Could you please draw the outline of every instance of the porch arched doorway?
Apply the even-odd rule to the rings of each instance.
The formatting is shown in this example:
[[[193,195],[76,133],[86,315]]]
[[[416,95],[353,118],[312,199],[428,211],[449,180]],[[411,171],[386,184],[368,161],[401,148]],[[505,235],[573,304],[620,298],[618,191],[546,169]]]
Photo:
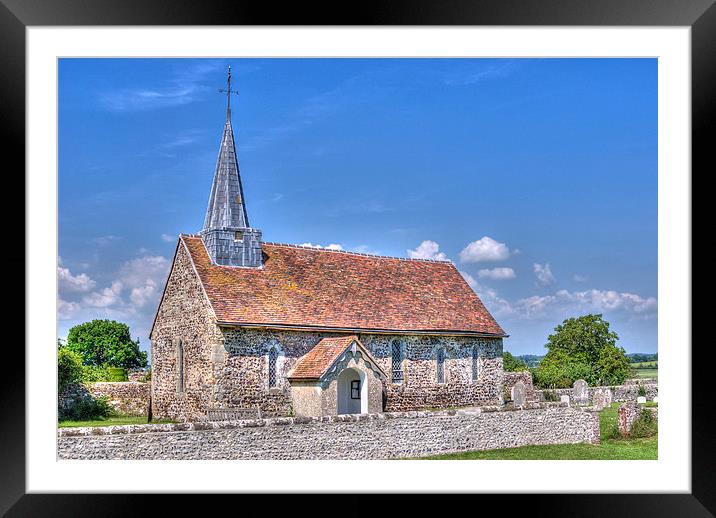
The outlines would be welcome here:
[[[351,368],[347,368],[340,373],[337,379],[337,414],[352,414],[367,413],[367,391],[366,376],[364,372],[358,369]]]

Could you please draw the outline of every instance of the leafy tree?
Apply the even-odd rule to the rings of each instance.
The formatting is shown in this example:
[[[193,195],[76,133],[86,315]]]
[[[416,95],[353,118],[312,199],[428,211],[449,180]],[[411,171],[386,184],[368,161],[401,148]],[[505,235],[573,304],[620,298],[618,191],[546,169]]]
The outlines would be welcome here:
[[[58,385],[59,393],[62,393],[68,385],[82,382],[83,378],[83,369],[82,358],[79,354],[63,346],[58,349]]]
[[[520,359],[515,357],[510,353],[504,350],[503,355],[503,369],[510,372],[523,371],[527,371],[528,367],[526,363]]]
[[[618,335],[609,330],[609,323],[603,319],[601,314],[591,314],[565,320],[556,327],[553,334],[549,335],[546,346],[548,353],[541,361],[535,372],[535,379],[538,386],[552,388],[569,387],[578,379],[584,379],[591,385],[607,384],[612,385],[621,384],[630,375],[630,366],[623,349],[617,346]]]
[[[66,349],[79,353],[85,365],[92,366],[105,366],[122,367],[126,369],[146,367],[147,363],[147,353],[139,350],[139,341],[131,339],[129,328],[126,324],[110,320],[94,320],[74,326],[69,330]]]
[[[617,385],[623,383],[630,375],[632,370],[628,360],[624,353],[624,349],[616,346],[606,346],[600,352],[599,358],[595,366],[595,373],[598,385]]]

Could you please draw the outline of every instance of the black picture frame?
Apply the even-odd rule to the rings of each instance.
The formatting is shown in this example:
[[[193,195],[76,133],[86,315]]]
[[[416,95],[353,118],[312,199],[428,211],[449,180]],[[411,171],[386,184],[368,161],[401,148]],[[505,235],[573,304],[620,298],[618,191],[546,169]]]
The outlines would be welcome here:
[[[174,0],[170,2],[157,0],[0,0],[0,126],[6,187],[14,176],[16,193],[24,189],[18,172],[25,170],[25,29],[29,26],[104,25],[412,25],[691,26],[692,74],[692,179],[705,176],[715,170],[708,129],[714,125],[716,81],[716,8],[713,0],[476,0],[361,2],[350,7],[341,1],[328,4],[286,3],[279,6],[269,3],[221,0]],[[698,396],[712,393],[712,372],[709,361],[692,361],[692,490],[691,494],[595,495],[479,495],[480,506],[502,506],[501,514],[514,511],[531,515],[547,513],[551,516],[712,516],[716,508],[716,450],[709,417],[713,412],[710,398]],[[51,495],[25,494],[25,352],[6,336],[4,363],[13,367],[3,370],[0,414],[0,514],[8,516],[126,516],[157,502],[157,498],[121,495]],[[21,269],[28,275],[24,254],[17,243],[7,262],[15,273]],[[710,342],[692,339],[691,358],[708,357]],[[401,514],[407,514],[409,506],[423,506],[425,498],[414,494],[410,499],[401,499]],[[292,512],[302,508],[303,496],[292,496]],[[21,307],[18,300],[19,286],[12,296],[13,307]],[[32,308],[26,308],[25,325],[32,321]],[[703,306],[692,305],[694,313],[703,312]],[[17,232],[18,221],[14,218],[12,231]],[[164,498],[160,508],[169,511]],[[219,497],[211,496],[217,506]]]

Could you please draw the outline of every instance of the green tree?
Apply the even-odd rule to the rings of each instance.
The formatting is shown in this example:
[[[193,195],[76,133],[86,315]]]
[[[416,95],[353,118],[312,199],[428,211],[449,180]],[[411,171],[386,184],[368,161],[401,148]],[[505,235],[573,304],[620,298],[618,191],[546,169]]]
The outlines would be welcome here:
[[[631,375],[632,369],[623,349],[620,347],[610,345],[603,348],[600,352],[599,358],[595,367],[595,372],[598,385],[618,385],[622,383]]]
[[[94,366],[100,366],[105,365],[129,369],[147,366],[147,353],[139,350],[139,341],[131,339],[129,328],[126,324],[110,320],[93,320],[88,322],[74,326],[69,330],[66,348],[80,354],[85,365]]]
[[[535,379],[538,386],[551,388],[570,387],[576,379],[584,379],[591,385],[607,384],[611,385],[620,384],[629,376],[630,370],[629,363],[623,349],[617,346],[618,335],[609,330],[609,323],[603,319],[602,314],[590,314],[578,317],[566,319],[554,329],[555,332],[548,337],[548,343],[544,346],[549,350],[535,371]]]
[[[503,367],[504,371],[514,372],[519,371],[527,371],[528,367],[526,363],[520,359],[515,357],[510,353],[504,350],[503,355]]]
[[[58,354],[58,385],[59,393],[62,393],[70,384],[83,382],[83,368],[82,357],[77,353],[68,349],[67,347],[60,347],[57,352]]]

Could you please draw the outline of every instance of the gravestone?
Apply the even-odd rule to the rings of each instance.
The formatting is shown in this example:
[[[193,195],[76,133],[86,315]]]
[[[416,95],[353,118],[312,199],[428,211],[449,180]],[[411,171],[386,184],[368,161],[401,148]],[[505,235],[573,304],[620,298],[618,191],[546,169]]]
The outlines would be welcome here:
[[[561,395],[560,397],[560,401],[562,402],[566,402],[569,406],[570,400],[570,396],[568,395]]]
[[[611,405],[612,401],[612,394],[611,390],[605,387],[600,387],[595,390],[592,398],[594,406],[596,410],[601,410]]]
[[[513,404],[516,406],[524,406],[526,399],[526,389],[525,385],[522,381],[518,381],[512,388],[511,392]]]
[[[646,403],[646,397],[644,396],[641,396],[637,397],[637,402],[638,404],[642,404]]]
[[[579,379],[574,382],[573,387],[573,397],[575,404],[587,404],[589,399],[588,394],[588,386],[586,381],[582,379]]]

